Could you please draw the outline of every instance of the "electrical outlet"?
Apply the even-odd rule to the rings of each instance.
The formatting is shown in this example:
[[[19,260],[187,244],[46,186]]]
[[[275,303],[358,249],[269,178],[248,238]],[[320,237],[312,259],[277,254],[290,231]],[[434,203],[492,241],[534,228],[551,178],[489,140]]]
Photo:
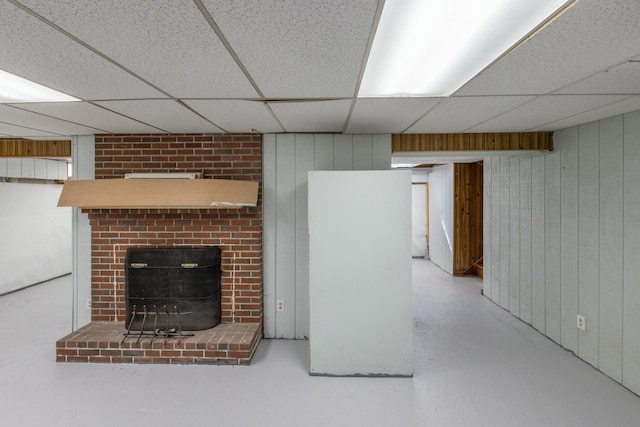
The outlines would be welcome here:
[[[581,315],[577,315],[577,328],[583,331],[586,331],[586,321],[585,317]]]
[[[90,310],[92,305],[91,299],[87,299],[87,303],[86,308]]]
[[[280,312],[284,312],[285,310],[285,305],[284,300],[277,300],[277,311]]]

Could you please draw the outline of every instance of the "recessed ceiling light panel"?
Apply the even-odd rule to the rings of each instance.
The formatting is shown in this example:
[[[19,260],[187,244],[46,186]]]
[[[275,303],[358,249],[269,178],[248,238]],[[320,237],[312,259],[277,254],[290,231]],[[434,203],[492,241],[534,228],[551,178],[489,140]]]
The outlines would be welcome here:
[[[0,70],[0,103],[37,102],[55,102],[80,101],[78,99],[31,81],[7,72]]]
[[[548,19],[576,1],[553,0],[386,0],[359,90],[359,97],[449,96]]]

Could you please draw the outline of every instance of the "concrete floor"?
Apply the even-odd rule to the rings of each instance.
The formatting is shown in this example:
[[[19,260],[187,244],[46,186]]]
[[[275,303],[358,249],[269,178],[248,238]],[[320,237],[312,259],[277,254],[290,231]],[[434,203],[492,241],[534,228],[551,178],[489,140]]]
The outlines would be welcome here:
[[[308,376],[308,341],[263,340],[250,367],[141,365],[55,364],[54,341],[71,331],[71,278],[67,277],[0,297],[0,321],[4,335],[0,345],[0,423],[4,426],[35,426],[192,425],[198,424],[233,426],[630,426],[640,424],[640,399],[480,295],[481,281],[476,278],[452,278],[425,260],[414,260],[415,374],[413,378],[356,378],[314,377]]]

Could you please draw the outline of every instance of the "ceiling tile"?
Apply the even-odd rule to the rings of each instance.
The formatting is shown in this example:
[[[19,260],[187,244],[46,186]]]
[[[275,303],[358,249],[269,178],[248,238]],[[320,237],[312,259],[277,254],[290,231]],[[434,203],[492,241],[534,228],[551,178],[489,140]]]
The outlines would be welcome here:
[[[272,109],[280,121],[284,126],[287,132],[342,132],[351,104],[351,100],[340,100],[338,101],[296,102],[280,103],[269,103]]]
[[[30,139],[40,138],[49,139],[58,139],[61,135],[35,129],[8,124],[0,122],[0,134],[6,135],[8,137],[14,137]]]
[[[7,71],[76,97],[83,99],[119,99],[153,97],[164,97],[161,93],[152,88],[44,23],[7,2],[2,3],[2,25],[0,25],[0,69]]]
[[[17,108],[8,105],[0,104],[0,122],[5,123],[9,123],[14,125],[63,135],[92,134],[100,130],[97,129],[65,121]]]
[[[443,100],[410,128],[405,132],[410,133],[452,133],[463,132],[483,122],[535,98],[531,96],[510,96],[498,97],[493,97],[452,97]]]
[[[356,102],[346,130],[347,133],[400,133],[441,100],[440,98],[388,98],[384,99],[360,98]]]
[[[624,99],[625,95],[550,95],[536,98],[532,101],[522,105],[470,129],[469,132],[513,132],[526,131],[556,122],[561,119],[602,107]],[[559,130],[554,125],[551,130]]]
[[[65,120],[73,121],[89,127],[99,129],[107,133],[151,133],[160,131],[162,130],[139,122],[115,113],[99,106],[84,102],[65,102],[63,103],[39,103],[19,104],[19,107],[28,110]]]
[[[171,100],[140,100],[136,101],[101,101],[95,103],[110,110],[158,128],[168,133],[220,133],[222,130],[175,101]]]
[[[553,22],[505,57],[473,79],[457,92],[456,95],[546,94],[617,64],[639,53],[640,27],[638,20],[640,13],[640,1],[611,2],[598,0],[581,0]]]
[[[581,81],[558,90],[553,94],[640,94],[640,62],[626,62],[626,63],[598,73]]]
[[[132,1],[110,0],[66,0],[53,2],[49,0],[22,0],[24,4],[166,92],[175,97],[207,98],[224,97],[257,97],[256,92],[198,9],[193,1],[159,0]],[[242,25],[241,31],[246,31],[247,25]]]
[[[307,1],[291,0],[268,1],[260,0],[204,0],[203,2],[251,75],[267,98],[273,99],[288,98],[320,98],[353,97],[373,23],[378,0],[311,0]]]
[[[248,133],[255,130],[261,133],[272,133],[283,132],[282,128],[274,118],[262,101],[224,100],[181,100],[186,104],[205,117],[229,132],[240,133]]]
[[[633,111],[640,110],[640,96],[632,96],[612,104],[566,118],[557,121],[540,127],[531,129],[531,131],[551,131],[570,127],[626,113]]]

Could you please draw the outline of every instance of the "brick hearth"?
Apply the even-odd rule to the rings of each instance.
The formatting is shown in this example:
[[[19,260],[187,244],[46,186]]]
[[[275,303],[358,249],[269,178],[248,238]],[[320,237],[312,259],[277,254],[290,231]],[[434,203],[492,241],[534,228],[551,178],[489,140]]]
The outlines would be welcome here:
[[[257,206],[234,209],[95,209],[87,210],[91,227],[92,246],[91,323],[58,341],[56,353],[58,362],[141,363],[197,363],[248,364],[262,335],[263,309],[262,278],[262,191],[260,187]],[[222,323],[211,330],[196,332],[196,336],[186,339],[179,345],[172,338],[163,346],[162,341],[150,343],[147,337],[138,344],[130,338],[120,345],[125,328],[124,273],[124,258],[128,247],[172,247],[177,246],[219,246],[222,252],[221,307]],[[122,178],[126,173],[145,172],[203,172],[205,178],[262,181],[262,139],[260,135],[97,135],[95,139],[95,179]]]
[[[141,363],[164,364],[216,364],[249,365],[260,340],[261,332],[260,323],[243,323],[221,324],[209,330],[192,332],[194,336],[182,337],[179,344],[177,337],[170,337],[165,344],[162,336],[153,339],[149,336],[143,336],[138,343],[135,333],[122,342],[126,330],[123,325],[112,322],[92,322],[56,342],[57,362],[105,363]]]

